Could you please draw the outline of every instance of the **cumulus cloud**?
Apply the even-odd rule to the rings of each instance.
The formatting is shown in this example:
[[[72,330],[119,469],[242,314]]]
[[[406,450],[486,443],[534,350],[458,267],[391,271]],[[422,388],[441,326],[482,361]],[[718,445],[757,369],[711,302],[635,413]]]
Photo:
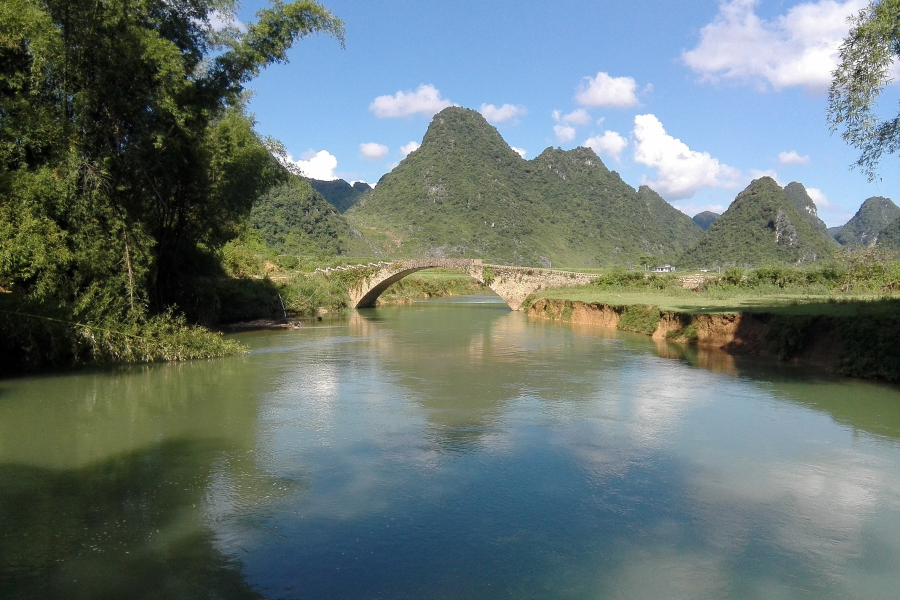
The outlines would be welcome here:
[[[432,85],[422,84],[414,91],[399,91],[395,94],[376,97],[368,108],[379,118],[407,116],[418,113],[430,117],[446,107],[455,105],[449,100],[441,97],[440,92]]]
[[[553,128],[557,139],[559,142],[564,143],[568,142],[575,138],[576,134],[575,128],[567,125],[555,125]]]
[[[801,86],[814,92],[827,89],[831,81],[831,73],[836,67],[839,47],[849,28],[847,17],[864,7],[869,0],[822,0],[797,4],[785,13],[771,20],[762,19],[754,12],[759,0],[733,0],[720,3],[719,11],[713,21],[701,29],[699,44],[694,48],[682,53],[682,61],[706,80],[729,79],[775,89],[794,86]]]
[[[372,142],[367,143],[361,143],[359,146],[360,156],[366,159],[373,160],[378,160],[385,157],[389,153],[389,148],[384,145]]]
[[[792,150],[788,152],[780,152],[778,156],[779,163],[783,165],[806,165],[810,163],[810,157],[807,155],[801,155]]]
[[[490,123],[497,123],[507,121],[527,114],[526,108],[522,106],[518,106],[510,104],[504,104],[499,107],[492,104],[482,104],[479,111]]]
[[[605,154],[611,157],[617,161],[619,161],[622,152],[628,144],[627,140],[617,132],[607,130],[602,136],[595,136],[586,140],[583,145],[592,149],[599,154]]]
[[[828,201],[827,196],[820,189],[816,188],[806,188],[807,193],[812,200],[815,204],[817,208],[830,208],[833,206]]]
[[[592,118],[588,112],[583,108],[579,108],[561,117],[561,120],[566,123],[574,125],[586,125],[591,123]]]
[[[657,170],[657,179],[651,181],[644,177],[644,183],[650,186],[666,198],[672,200],[690,198],[702,187],[734,189],[739,186],[744,178],[739,170],[721,163],[708,153],[691,150],[685,143],[668,134],[656,116],[652,114],[635,115],[633,135],[635,139],[634,161]]]
[[[325,150],[315,152],[311,150],[303,155],[304,159],[294,161],[288,154],[286,160],[297,167],[305,177],[320,180],[329,181],[338,179],[334,172],[337,166],[337,158]]]
[[[526,157],[527,151],[524,149],[512,146],[511,149],[521,156],[524,159]]]
[[[420,147],[420,144],[414,141],[410,141],[409,143],[400,147],[400,151],[403,155],[405,157]]]
[[[575,99],[580,104],[588,106],[625,108],[637,105],[638,101],[636,94],[637,85],[635,80],[631,77],[611,77],[607,72],[598,72],[596,77],[585,77],[579,87]]]

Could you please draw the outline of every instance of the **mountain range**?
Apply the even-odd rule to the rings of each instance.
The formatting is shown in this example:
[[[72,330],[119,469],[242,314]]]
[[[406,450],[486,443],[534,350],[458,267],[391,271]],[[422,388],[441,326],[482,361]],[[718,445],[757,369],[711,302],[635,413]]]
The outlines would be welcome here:
[[[880,239],[900,246],[900,209],[887,198],[870,198],[844,227],[831,232],[818,216],[817,207],[802,184],[794,181],[782,188],[769,176],[754,180],[721,215],[706,211],[690,219],[648,187],[631,188],[588,147],[567,150],[549,147],[532,160],[524,160],[477,111],[452,106],[435,115],[420,145],[373,188],[362,182],[299,180],[270,192],[254,208],[251,225],[260,230],[269,245],[280,251],[305,252],[318,245],[321,252],[390,258],[420,256],[481,258],[494,263],[551,267],[630,266],[649,256],[653,262],[684,266],[796,264],[830,258],[840,244],[869,245]]]
[[[381,248],[387,256],[481,257],[494,262],[523,265],[631,265],[642,253],[670,261],[699,240],[703,229],[649,188],[632,189],[590,149],[582,147],[567,151],[550,147],[532,160],[524,160],[477,111],[452,106],[435,115],[420,145],[343,215],[365,236],[381,235]]]

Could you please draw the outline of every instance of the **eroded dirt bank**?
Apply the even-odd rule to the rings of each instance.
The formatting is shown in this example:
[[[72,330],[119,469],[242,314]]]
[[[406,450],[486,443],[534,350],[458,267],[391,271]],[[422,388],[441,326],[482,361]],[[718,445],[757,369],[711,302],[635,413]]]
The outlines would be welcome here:
[[[768,356],[795,363],[814,365],[842,375],[900,381],[900,317],[841,317],[755,313],[721,314],[692,314],[658,310],[652,306],[622,306],[553,299],[539,299],[525,311],[529,316],[598,326],[646,334],[659,342],[665,341],[721,349],[729,353]]]

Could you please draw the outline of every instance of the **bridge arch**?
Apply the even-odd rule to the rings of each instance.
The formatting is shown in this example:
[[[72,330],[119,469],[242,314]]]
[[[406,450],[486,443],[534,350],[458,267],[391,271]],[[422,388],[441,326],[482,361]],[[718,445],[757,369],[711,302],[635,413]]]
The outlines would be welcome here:
[[[371,271],[348,290],[351,300],[351,305],[357,308],[374,307],[379,296],[394,283],[417,271],[432,268],[442,268],[455,270],[468,274],[498,294],[512,310],[519,310],[527,296],[533,292],[543,288],[586,284],[600,275],[546,269],[497,265],[486,265],[477,259],[405,259],[371,265],[361,265],[357,268]]]

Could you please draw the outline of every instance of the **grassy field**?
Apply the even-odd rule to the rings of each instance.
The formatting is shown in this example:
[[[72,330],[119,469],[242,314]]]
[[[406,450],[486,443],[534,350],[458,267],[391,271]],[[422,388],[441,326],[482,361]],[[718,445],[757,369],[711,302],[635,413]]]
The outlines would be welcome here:
[[[653,305],[664,311],[671,311],[689,314],[716,313],[736,313],[747,312],[781,314],[843,316],[872,315],[900,315],[900,296],[897,292],[872,294],[850,293],[820,291],[774,290],[695,291],[678,289],[652,290],[627,288],[606,288],[595,286],[580,286],[568,288],[553,288],[539,291],[532,295],[533,301],[544,298],[616,305]]]

